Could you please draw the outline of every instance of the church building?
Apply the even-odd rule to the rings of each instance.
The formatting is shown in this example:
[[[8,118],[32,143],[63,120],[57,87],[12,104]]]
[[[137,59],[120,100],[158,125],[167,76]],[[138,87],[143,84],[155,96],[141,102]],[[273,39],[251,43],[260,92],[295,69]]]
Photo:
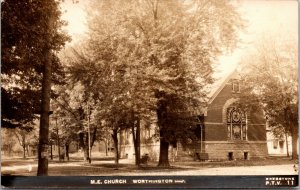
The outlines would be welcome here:
[[[171,161],[182,160],[223,160],[246,159],[265,157],[268,155],[266,135],[266,122],[262,110],[257,110],[250,112],[246,112],[238,106],[239,96],[243,89],[240,83],[240,78],[237,72],[233,72],[212,94],[207,107],[198,117],[202,122],[201,127],[201,137],[198,142],[194,142],[188,145],[183,146],[179,143],[175,146],[170,146],[169,154],[169,158]],[[141,126],[141,156],[147,154],[153,160],[158,160],[159,152],[159,143],[156,139],[151,138],[155,132],[155,123],[150,126],[144,125]],[[121,157],[134,158],[134,149],[131,134],[127,131],[123,131],[120,136],[120,141]]]

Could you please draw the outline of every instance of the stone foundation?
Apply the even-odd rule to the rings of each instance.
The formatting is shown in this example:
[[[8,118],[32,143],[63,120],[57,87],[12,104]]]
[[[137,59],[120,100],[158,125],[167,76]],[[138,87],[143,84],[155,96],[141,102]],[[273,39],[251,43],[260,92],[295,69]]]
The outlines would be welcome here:
[[[220,160],[239,159],[243,159],[260,158],[264,158],[268,156],[267,147],[267,143],[264,141],[242,141],[238,142],[234,141],[234,142],[227,141],[223,142],[211,141],[207,141],[205,142],[204,143],[205,151],[209,156],[209,160]]]

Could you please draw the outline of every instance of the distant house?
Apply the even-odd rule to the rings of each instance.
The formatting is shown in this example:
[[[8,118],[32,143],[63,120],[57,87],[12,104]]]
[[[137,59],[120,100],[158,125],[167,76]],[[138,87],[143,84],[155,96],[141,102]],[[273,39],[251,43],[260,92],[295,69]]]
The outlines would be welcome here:
[[[238,107],[239,96],[241,91],[243,90],[238,74],[234,72],[216,89],[212,95],[207,107],[208,108],[197,116],[201,129],[201,136],[198,142],[196,142],[183,146],[179,144],[171,146],[169,154],[170,160],[189,159],[229,160],[236,159],[250,159],[256,157],[266,157],[268,154],[266,134],[266,124],[262,110],[256,110],[252,112],[246,112]],[[152,159],[157,160],[159,153],[159,143],[150,137],[155,133],[155,125],[153,124],[150,126],[142,125],[141,130],[141,155],[148,154]],[[133,158],[134,150],[131,134],[127,131],[123,131],[120,136],[121,140],[121,156],[126,157]]]
[[[266,136],[267,134],[267,140],[268,154],[271,156],[287,156],[287,155],[291,156],[292,154],[292,138],[291,136],[283,137],[276,137],[273,133],[271,129],[267,125],[267,131]],[[299,143],[297,143],[297,152],[299,149]]]
[[[291,137],[288,137],[287,142],[285,138],[279,138],[274,136],[270,129],[267,129],[267,138],[268,154],[272,156],[287,156],[287,153],[288,151],[290,156],[292,152],[291,141]]]

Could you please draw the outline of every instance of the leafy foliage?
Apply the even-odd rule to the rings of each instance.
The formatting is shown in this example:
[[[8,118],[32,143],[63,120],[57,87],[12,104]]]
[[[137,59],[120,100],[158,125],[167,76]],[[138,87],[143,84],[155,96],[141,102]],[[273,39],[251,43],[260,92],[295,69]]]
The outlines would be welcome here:
[[[1,70],[2,84],[1,89],[3,93],[2,100],[2,127],[15,127],[33,120],[37,116],[33,115],[39,113],[40,109],[40,94],[43,64],[45,61],[45,51],[51,50],[53,66],[54,69],[52,79],[54,82],[59,83],[62,75],[60,63],[55,53],[63,47],[65,42],[68,38],[60,28],[66,23],[59,19],[61,12],[57,9],[59,1],[37,1],[23,0],[21,1],[5,0],[1,2],[1,55],[2,66]],[[54,17],[53,27],[49,28],[48,23],[50,13]]]
[[[296,147],[298,130],[298,92],[297,83],[298,79],[297,72],[298,68],[297,42],[295,39],[264,38],[257,46],[256,51],[251,54],[244,60],[244,64],[247,68],[244,70],[245,74],[245,83],[247,87],[244,93],[244,98],[245,102],[248,102],[248,107],[251,107],[255,103],[259,103],[260,106],[264,111],[268,120],[269,125],[275,134],[279,136],[286,134],[292,135],[293,147],[293,155],[296,156]]]
[[[166,130],[168,135],[160,137],[170,142],[178,138],[186,139],[191,123],[186,118],[195,114],[206,105],[206,86],[212,82],[212,65],[223,51],[232,50],[238,41],[237,33],[243,26],[243,22],[232,4],[226,1],[192,1],[186,2],[174,0],[166,1],[153,0],[127,1],[115,0],[117,1],[92,1],[89,9],[88,22],[89,28],[88,39],[75,49],[68,52],[67,61],[69,75],[74,83],[80,82],[84,88],[85,96],[96,102],[97,117],[106,121],[114,130],[118,130],[133,123],[131,118],[138,118],[150,123],[157,122],[160,129]]]

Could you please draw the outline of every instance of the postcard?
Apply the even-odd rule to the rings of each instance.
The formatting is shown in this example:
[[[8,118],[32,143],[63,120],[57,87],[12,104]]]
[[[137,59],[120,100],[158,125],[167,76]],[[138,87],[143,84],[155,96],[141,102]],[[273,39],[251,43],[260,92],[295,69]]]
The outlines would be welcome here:
[[[298,108],[298,2],[273,0],[241,0],[237,1],[189,0],[75,0],[21,1],[1,0],[1,80],[1,185],[5,188],[95,188],[99,189],[158,188],[195,188],[199,189],[246,188],[293,188],[298,186],[299,145]]]

